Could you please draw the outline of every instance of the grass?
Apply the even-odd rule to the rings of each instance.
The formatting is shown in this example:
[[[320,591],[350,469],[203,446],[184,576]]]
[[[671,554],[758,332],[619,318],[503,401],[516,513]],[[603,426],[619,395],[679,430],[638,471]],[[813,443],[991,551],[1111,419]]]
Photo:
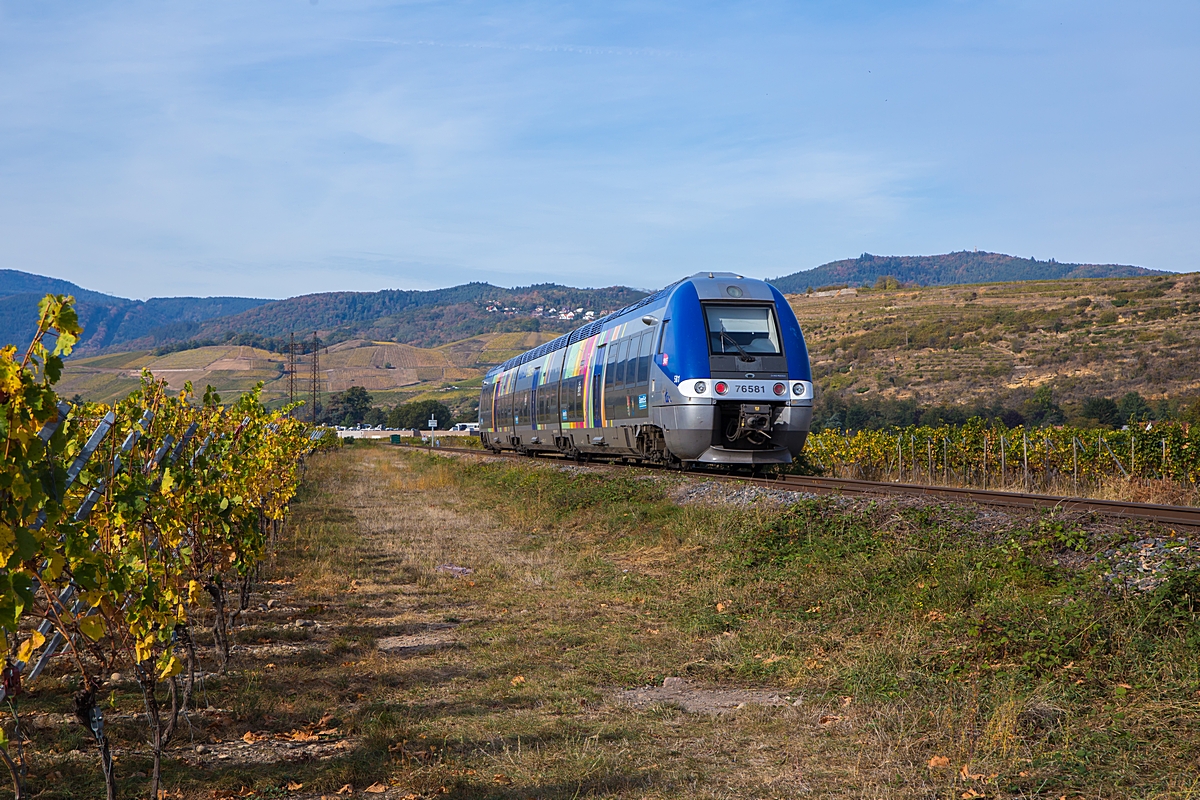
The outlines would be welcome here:
[[[423,454],[359,442],[311,463],[304,491],[276,559],[262,575],[276,609],[250,614],[233,672],[205,687],[214,709],[194,718],[194,738],[171,751],[164,786],[187,797],[331,795],[347,783],[358,793],[375,781],[393,785],[386,797],[516,798],[631,797],[995,797],[1182,798],[1200,795],[1198,700],[1200,627],[1191,604],[1199,588],[1195,574],[1181,573],[1151,597],[1110,592],[1090,556],[1146,531],[1060,516],[1005,517],[915,502],[810,500],[790,506],[678,504],[681,479]],[[615,697],[619,688],[661,683],[666,676],[685,676],[698,687],[766,688],[793,699],[784,707],[747,706],[721,716],[695,715],[669,705],[632,709]],[[45,797],[94,797],[97,769],[75,725],[37,728],[31,785]],[[345,744],[326,760],[269,763],[246,756],[194,766],[193,744],[228,750],[248,731],[271,735],[328,728]],[[127,795],[141,790],[139,732],[133,691],[116,691],[111,710]],[[26,701],[28,710],[67,710],[69,698],[49,680]],[[389,637],[426,637],[437,646],[389,655],[376,645]],[[448,563],[474,570],[460,579],[436,568]]]

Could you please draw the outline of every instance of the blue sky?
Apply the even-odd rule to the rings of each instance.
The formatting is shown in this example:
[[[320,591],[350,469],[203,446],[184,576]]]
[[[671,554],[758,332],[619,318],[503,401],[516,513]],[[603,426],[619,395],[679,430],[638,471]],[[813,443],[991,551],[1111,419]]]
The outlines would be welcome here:
[[[975,248],[1063,261],[1126,263],[1180,271],[1200,270],[1200,3],[1037,2],[535,3],[279,1],[0,2],[0,267],[39,272],[126,297],[227,294],[278,297],[317,291],[439,287],[472,280],[656,287],[698,270],[728,269],[768,278],[858,254],[928,254]]]

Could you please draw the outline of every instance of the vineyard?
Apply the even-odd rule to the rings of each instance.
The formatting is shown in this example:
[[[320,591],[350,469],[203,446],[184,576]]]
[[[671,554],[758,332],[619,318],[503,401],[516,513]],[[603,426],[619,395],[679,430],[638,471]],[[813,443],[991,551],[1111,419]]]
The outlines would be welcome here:
[[[278,534],[300,479],[304,456],[328,442],[283,411],[267,413],[256,390],[225,406],[212,390],[197,398],[189,385],[176,394],[145,372],[139,389],[114,405],[65,403],[54,392],[64,361],[81,332],[71,297],[49,295],[42,301],[36,337],[22,357],[11,345],[0,352],[0,402],[5,453],[0,466],[0,559],[0,623],[8,645],[0,692],[13,716],[13,736],[0,741],[0,756],[11,773],[16,798],[24,797],[21,722],[17,712],[21,690],[52,664],[56,673],[75,672],[73,704],[75,714],[94,739],[110,800],[116,793],[113,764],[98,696],[102,675],[119,668],[131,670],[142,693],[154,760],[149,796],[157,798],[160,755],[186,716],[199,669],[194,637],[201,625],[211,625],[218,671],[224,670],[230,654],[229,624],[246,608],[256,567]]]
[[[1004,427],[973,420],[964,426],[910,427],[885,431],[861,431],[848,435],[832,429],[812,434],[806,445],[807,458],[827,474],[839,477],[1063,494],[1097,494],[1109,491],[1118,481],[1174,497],[1194,498],[1200,475],[1200,427],[1174,422],[1146,422],[1117,431],[1062,427],[1033,429]]]

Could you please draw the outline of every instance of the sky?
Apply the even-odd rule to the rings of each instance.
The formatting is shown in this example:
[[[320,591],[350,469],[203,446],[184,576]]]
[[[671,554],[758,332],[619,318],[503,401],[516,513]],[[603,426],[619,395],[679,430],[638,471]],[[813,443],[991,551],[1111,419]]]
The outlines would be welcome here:
[[[478,280],[508,286],[545,282],[654,289],[695,271],[724,270],[770,278],[861,254],[912,255],[977,249],[1066,262],[1123,263],[1177,271],[1200,270],[1200,3],[1185,2],[770,2],[334,2],[330,0],[0,1],[0,266],[71,280],[87,288],[128,297],[211,295],[278,297],[332,290],[427,289]]]

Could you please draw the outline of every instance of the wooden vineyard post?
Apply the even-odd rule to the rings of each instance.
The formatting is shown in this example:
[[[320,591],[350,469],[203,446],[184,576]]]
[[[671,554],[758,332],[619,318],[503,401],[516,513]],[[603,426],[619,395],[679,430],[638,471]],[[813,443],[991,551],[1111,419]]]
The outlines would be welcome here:
[[[1165,438],[1161,439],[1162,449],[1162,462],[1161,471],[1162,477],[1165,481],[1167,478],[1167,443]]]
[[[1000,482],[1002,490],[1006,485],[1006,438],[1002,433],[1000,439],[1001,451],[1000,455],[1001,461],[1001,467]]]
[[[1077,447],[1077,438],[1072,435],[1072,451],[1073,473],[1073,491],[1076,497],[1079,493],[1078,486],[1078,470]]]
[[[898,435],[897,444],[897,457],[898,455],[897,466],[898,482],[903,483],[904,478],[903,473],[902,448],[902,435]]]
[[[927,438],[928,473],[927,474],[929,484],[932,485],[934,481],[933,476],[932,445],[931,439]],[[1164,453],[1165,451],[1165,439],[1164,441]]]
[[[915,483],[917,470],[915,456],[915,434],[910,433],[910,470],[912,474],[911,480]]]
[[[983,489],[988,490],[989,463],[988,457],[989,453],[989,437],[985,434],[984,438],[983,457]]]
[[[949,485],[948,480],[948,441],[947,437],[943,437],[943,485]]]
[[[1023,431],[1023,481],[1024,491],[1029,492],[1029,477],[1028,454],[1028,436],[1026,431]]]

